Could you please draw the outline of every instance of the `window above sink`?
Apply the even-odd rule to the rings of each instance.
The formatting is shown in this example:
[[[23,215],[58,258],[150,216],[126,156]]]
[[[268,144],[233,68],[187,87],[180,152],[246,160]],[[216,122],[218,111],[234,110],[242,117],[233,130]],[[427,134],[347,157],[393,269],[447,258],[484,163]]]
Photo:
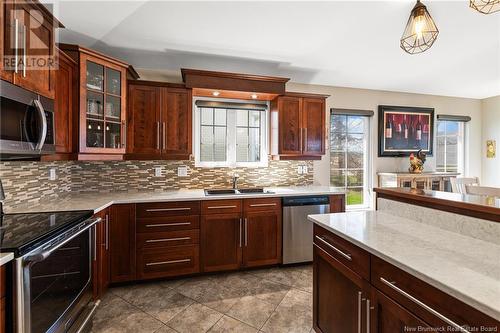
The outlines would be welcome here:
[[[268,139],[267,135],[268,111],[268,103],[256,101],[252,103],[244,101],[216,99],[195,100],[195,166],[200,167],[268,167],[268,154],[267,147]]]

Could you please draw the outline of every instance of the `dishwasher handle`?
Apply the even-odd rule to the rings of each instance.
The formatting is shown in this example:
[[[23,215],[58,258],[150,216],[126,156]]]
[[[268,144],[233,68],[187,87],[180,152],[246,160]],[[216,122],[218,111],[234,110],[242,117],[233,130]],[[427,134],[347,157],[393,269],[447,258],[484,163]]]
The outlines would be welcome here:
[[[329,203],[329,197],[327,196],[302,196],[298,197],[284,197],[282,202],[282,206],[284,207],[291,206],[300,206],[321,205],[328,205]]]

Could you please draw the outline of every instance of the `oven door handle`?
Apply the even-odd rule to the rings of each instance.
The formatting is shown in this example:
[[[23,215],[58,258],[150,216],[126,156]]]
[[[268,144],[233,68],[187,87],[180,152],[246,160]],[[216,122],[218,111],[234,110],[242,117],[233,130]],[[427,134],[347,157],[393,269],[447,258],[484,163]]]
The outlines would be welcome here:
[[[45,260],[50,254],[62,246],[81,234],[85,232],[98,223],[102,220],[99,216],[98,218],[93,218],[89,220],[85,227],[61,242],[53,246],[48,249],[44,249],[41,251],[26,255],[22,260],[26,263],[33,263]]]
[[[41,128],[41,132],[38,143],[35,147],[35,150],[41,150],[45,142],[47,133],[47,120],[45,115],[45,111],[40,101],[38,100],[33,100],[34,104],[39,114],[40,119],[42,123]]]

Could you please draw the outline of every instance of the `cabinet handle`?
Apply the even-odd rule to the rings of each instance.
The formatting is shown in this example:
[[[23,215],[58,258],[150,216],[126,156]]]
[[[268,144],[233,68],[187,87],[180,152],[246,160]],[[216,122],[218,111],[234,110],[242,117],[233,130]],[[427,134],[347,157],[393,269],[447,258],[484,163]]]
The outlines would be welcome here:
[[[161,242],[176,241],[187,240],[191,240],[191,237],[178,237],[176,238],[155,239],[152,239],[146,240],[146,243],[156,243]]]
[[[206,208],[208,209],[226,209],[235,208],[238,206],[234,205],[229,205],[225,206],[210,206]]]
[[[274,203],[265,203],[263,204],[250,204],[250,207],[260,207],[275,206],[278,204]]]
[[[25,25],[23,25],[23,77],[26,77],[26,58],[27,60],[26,51],[26,30],[27,30]]]
[[[348,254],[340,250],[326,241],[321,237],[319,236],[315,236],[315,238],[319,240],[333,250],[339,254],[346,259],[350,261],[352,261],[352,259],[351,254]]]
[[[168,261],[156,262],[146,263],[146,266],[151,266],[162,265],[171,264],[180,263],[189,262],[192,260],[190,259],[181,259],[179,260],[174,260]]]
[[[160,147],[160,122],[157,122],[157,134],[156,139],[157,137],[156,147],[159,151]]]
[[[192,223],[188,222],[183,222],[185,223],[175,223],[157,224],[148,224],[145,226],[149,228],[152,227],[159,227],[172,226],[176,226],[189,225]]]
[[[124,148],[126,147],[126,131],[127,129],[125,121],[122,121],[122,125],[121,143],[121,147]]]
[[[15,57],[15,62],[14,71],[17,75],[18,71],[18,67],[19,57],[18,53],[19,45],[19,20],[16,18],[14,22],[14,37]]]
[[[106,236],[106,245],[105,247],[107,251],[109,248],[109,217],[107,213],[105,219]]]
[[[382,277],[380,277],[380,281],[392,289],[410,300],[442,320],[459,331],[465,333],[471,333],[462,327],[458,324],[435,310],[419,300],[396,286],[394,282],[389,281]]]
[[[370,333],[370,322],[371,320],[370,316],[370,312],[373,308],[370,304],[370,300],[368,299],[366,299],[366,333]]]
[[[361,312],[362,304],[362,292],[360,291],[358,291],[358,304],[357,311],[358,311],[357,315],[358,333],[361,333],[361,324],[362,316]]]
[[[176,208],[166,208],[150,209],[146,209],[147,212],[153,212],[170,211],[180,211],[191,210],[191,208],[187,207],[178,207]]]
[[[307,135],[307,128],[304,128],[304,136],[303,136],[304,138],[303,143],[304,141],[304,146],[303,151],[307,151],[307,144],[308,140]]]
[[[162,147],[165,151],[166,147],[166,123],[164,122],[162,122],[162,128],[163,140]]]
[[[240,218],[239,221],[239,246],[241,249],[242,245],[242,218]]]
[[[96,261],[97,259],[97,226],[95,225],[91,228],[93,228],[93,261]]]
[[[244,219],[245,229],[245,248],[248,244],[248,222],[247,218]]]

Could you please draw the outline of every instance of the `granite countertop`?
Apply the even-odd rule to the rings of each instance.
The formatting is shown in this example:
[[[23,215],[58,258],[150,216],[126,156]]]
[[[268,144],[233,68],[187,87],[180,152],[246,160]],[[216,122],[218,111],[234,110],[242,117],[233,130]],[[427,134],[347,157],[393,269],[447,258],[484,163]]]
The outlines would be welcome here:
[[[51,200],[47,200],[20,206],[10,209],[6,209],[6,214],[23,213],[78,210],[93,210],[95,214],[113,204],[158,202],[181,201],[208,200],[235,199],[255,198],[317,195],[343,194],[345,191],[326,186],[304,186],[302,187],[271,187],[265,188],[265,191],[270,191],[271,193],[227,195],[216,195],[206,196],[203,189],[195,189],[191,190],[187,189],[158,192],[148,192],[144,191],[105,193],[95,193],[75,194],[62,198]]]
[[[9,252],[2,252],[4,253],[0,253],[0,266],[1,266],[9,262],[14,259],[14,257],[13,253]]]
[[[308,219],[386,261],[473,307],[500,321],[500,246],[495,244],[469,237],[415,221],[395,216],[386,212],[376,211],[367,212],[353,212],[334,214],[310,215]]]

